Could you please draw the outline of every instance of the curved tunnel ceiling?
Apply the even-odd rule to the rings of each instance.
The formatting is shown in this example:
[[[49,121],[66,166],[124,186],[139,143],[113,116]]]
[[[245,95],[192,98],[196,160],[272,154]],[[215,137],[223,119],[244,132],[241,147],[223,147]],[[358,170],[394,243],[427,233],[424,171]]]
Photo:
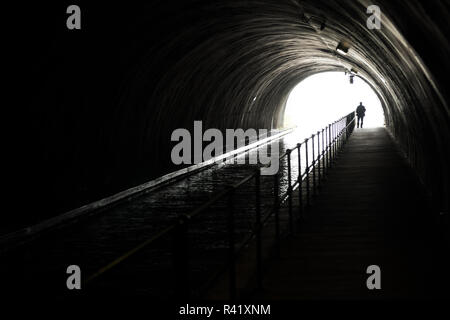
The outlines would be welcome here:
[[[78,35],[62,30],[44,36],[36,31],[37,40],[33,40],[29,30],[25,37],[32,47],[33,41],[46,41],[49,47],[40,46],[28,78],[33,87],[28,104],[46,106],[44,110],[30,108],[32,132],[39,132],[29,144],[35,151],[37,163],[51,170],[59,170],[48,182],[54,192],[68,179],[74,182],[68,189],[79,199],[92,200],[103,192],[113,192],[147,180],[169,170],[170,134],[177,127],[191,128],[194,120],[204,120],[204,126],[222,128],[271,128],[281,124],[284,107],[290,91],[302,80],[313,74],[326,71],[343,71],[353,69],[377,91],[383,104],[387,126],[407,154],[411,163],[442,207],[448,206],[449,121],[448,94],[445,81],[449,70],[449,1],[378,1],[374,3],[364,0],[331,1],[321,0],[250,0],[246,1],[185,1],[177,4],[161,1],[133,8],[124,8],[119,5],[99,8],[84,4],[82,9],[86,22]],[[369,30],[366,25],[367,17],[366,8],[375,3],[382,9],[382,30]],[[340,41],[347,41],[351,48],[346,56],[339,53],[335,49]],[[61,17],[47,24],[48,30],[61,21]],[[75,199],[63,197],[67,203],[76,203]],[[83,198],[83,192],[92,196]]]

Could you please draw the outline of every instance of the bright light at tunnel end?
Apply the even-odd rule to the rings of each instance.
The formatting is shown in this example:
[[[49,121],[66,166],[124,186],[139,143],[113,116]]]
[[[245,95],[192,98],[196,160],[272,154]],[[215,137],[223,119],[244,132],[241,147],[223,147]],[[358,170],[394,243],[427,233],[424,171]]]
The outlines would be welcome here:
[[[349,84],[348,77],[342,72],[326,72],[313,75],[300,82],[291,92],[286,104],[283,126],[286,128],[297,127],[305,136],[318,129],[326,126],[337,118],[356,110],[361,101],[367,110],[364,120],[364,128],[379,127],[384,126],[384,114],[381,103],[377,95],[371,87],[361,78],[355,76],[353,84]]]

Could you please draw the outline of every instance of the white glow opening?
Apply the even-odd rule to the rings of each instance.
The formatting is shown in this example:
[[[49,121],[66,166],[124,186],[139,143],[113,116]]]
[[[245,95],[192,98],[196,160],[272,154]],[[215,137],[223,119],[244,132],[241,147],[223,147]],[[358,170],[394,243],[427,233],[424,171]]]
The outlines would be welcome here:
[[[305,136],[313,133],[341,117],[346,115],[355,110],[361,101],[366,108],[366,115],[364,119],[364,128],[380,127],[384,126],[384,114],[381,103],[377,95],[369,85],[365,81],[358,77],[354,77],[354,83],[350,84],[349,77],[342,72],[326,72],[313,75],[300,82],[291,92],[287,101],[284,117],[284,128],[297,126]]]

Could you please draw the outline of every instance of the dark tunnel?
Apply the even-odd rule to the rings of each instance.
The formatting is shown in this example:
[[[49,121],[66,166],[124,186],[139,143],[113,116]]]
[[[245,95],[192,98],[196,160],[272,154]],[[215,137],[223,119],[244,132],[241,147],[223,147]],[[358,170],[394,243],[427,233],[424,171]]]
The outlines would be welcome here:
[[[2,213],[3,232],[12,231],[156,178],[175,169],[170,163],[170,135],[175,128],[192,128],[194,120],[201,120],[209,128],[276,128],[282,125],[285,104],[291,90],[306,77],[324,71],[353,71],[370,84],[379,95],[385,114],[386,125],[426,187],[437,212],[448,212],[449,202],[450,124],[447,77],[450,70],[450,50],[449,35],[450,3],[444,0],[429,1],[301,0],[199,1],[178,2],[155,1],[129,6],[109,3],[102,5],[79,1],[82,12],[82,29],[74,32],[65,27],[67,2],[54,5],[35,4],[10,11],[11,31],[4,50],[11,55],[5,63],[13,72],[8,82],[13,87],[5,93],[12,96],[4,107],[4,146],[9,189],[6,201],[12,205],[13,212]],[[382,30],[369,30],[366,25],[368,15],[365,10],[371,3],[382,7]],[[340,42],[349,46],[347,55],[337,51]]]

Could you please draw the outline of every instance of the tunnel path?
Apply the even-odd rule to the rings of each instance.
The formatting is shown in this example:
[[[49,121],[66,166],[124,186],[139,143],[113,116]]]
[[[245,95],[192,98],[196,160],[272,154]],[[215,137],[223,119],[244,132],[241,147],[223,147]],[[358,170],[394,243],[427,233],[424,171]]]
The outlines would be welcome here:
[[[410,170],[399,151],[384,128],[356,130],[347,144],[336,165],[330,172],[328,178],[307,217],[297,233],[283,242],[280,258],[266,265],[264,289],[253,298],[273,300],[314,299],[431,297],[436,280],[433,276],[436,265],[431,248],[434,236],[430,232],[430,212],[414,174]],[[381,269],[381,291],[369,291],[366,286],[367,275],[366,270],[369,265],[378,265]]]

